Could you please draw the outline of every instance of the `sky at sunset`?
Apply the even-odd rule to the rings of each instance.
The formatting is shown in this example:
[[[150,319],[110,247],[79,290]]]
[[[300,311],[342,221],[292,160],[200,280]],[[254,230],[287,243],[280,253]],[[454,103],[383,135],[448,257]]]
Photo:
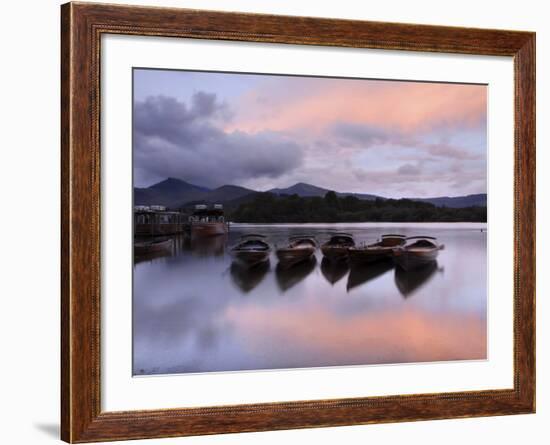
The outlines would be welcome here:
[[[134,186],[145,187],[169,177],[175,177],[197,185],[213,188],[226,184],[238,185],[257,190],[288,187],[300,181],[340,192],[370,193],[386,197],[416,197],[455,196],[486,192],[487,110],[486,85],[478,85],[239,74],[134,69]]]

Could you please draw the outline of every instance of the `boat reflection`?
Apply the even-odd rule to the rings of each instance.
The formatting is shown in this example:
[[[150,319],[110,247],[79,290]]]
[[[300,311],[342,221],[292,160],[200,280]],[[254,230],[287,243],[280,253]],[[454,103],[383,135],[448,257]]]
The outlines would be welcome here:
[[[337,282],[344,277],[349,270],[349,263],[345,260],[338,260],[334,261],[324,257],[321,263],[321,271],[323,275],[328,282],[333,285]]]
[[[393,261],[390,259],[376,262],[353,264],[351,266],[350,273],[348,277],[347,286],[348,291],[381,276],[391,270],[394,266]]]
[[[227,242],[227,235],[220,235],[216,236],[207,237],[201,236],[191,236],[189,244],[190,249],[193,255],[201,257],[218,256],[224,255]]]
[[[315,269],[317,262],[317,258],[313,255],[308,259],[290,267],[286,267],[279,263],[276,268],[276,278],[279,289],[283,292],[291,288],[303,280]]]
[[[395,283],[400,293],[405,297],[409,297],[421,287],[430,281],[438,270],[442,272],[442,269],[438,269],[438,265],[437,261],[433,261],[425,265],[408,271],[398,266],[395,267]]]
[[[269,260],[257,264],[253,267],[249,267],[238,261],[232,261],[230,268],[230,273],[234,283],[239,289],[245,293],[249,292],[259,285],[270,269],[270,263]]]
[[[147,262],[152,262],[159,259],[168,257],[172,256],[172,252],[168,250],[163,250],[165,251],[160,251],[144,253],[134,255],[134,265]]]

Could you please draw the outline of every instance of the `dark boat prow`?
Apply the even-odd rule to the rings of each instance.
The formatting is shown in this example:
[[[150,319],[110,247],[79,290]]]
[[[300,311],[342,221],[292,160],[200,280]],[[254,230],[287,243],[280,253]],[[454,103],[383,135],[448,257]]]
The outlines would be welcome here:
[[[242,236],[238,244],[231,248],[231,253],[236,261],[248,266],[251,267],[268,260],[271,251],[271,247],[265,240],[266,236],[259,234],[247,234]]]
[[[426,236],[414,236],[406,238],[406,244],[393,249],[393,256],[395,263],[405,270],[411,270],[428,264],[436,260],[439,250],[443,250],[443,245],[438,244],[436,237]]]
[[[406,237],[404,235],[394,234],[385,234],[375,243],[371,244],[351,247],[348,250],[349,259],[354,263],[370,263],[378,261],[386,260],[393,257],[393,249],[404,245],[406,241]]]
[[[276,253],[281,268],[288,268],[297,265],[302,262],[309,260],[314,254],[318,246],[317,241],[314,236],[308,235],[295,235],[289,237],[288,245],[282,248],[277,248]]]
[[[330,260],[336,261],[347,260],[348,256],[348,249],[355,246],[355,241],[352,234],[342,232],[338,232],[331,235],[330,239],[320,247],[324,257]]]

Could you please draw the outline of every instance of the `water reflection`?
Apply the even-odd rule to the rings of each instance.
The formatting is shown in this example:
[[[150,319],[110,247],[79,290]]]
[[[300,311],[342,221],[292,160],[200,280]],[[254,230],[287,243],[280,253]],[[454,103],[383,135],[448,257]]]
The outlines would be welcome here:
[[[261,262],[251,267],[248,266],[238,261],[233,261],[231,264],[230,271],[234,284],[245,293],[249,292],[253,289],[258,286],[270,269],[270,262],[268,261]]]
[[[276,277],[277,283],[281,291],[284,292],[291,288],[303,280],[316,268],[317,260],[314,255],[306,260],[287,268],[279,263],[276,268]]]
[[[438,270],[438,265],[437,261],[433,261],[433,262],[417,268],[409,270],[406,270],[398,266],[395,267],[395,283],[400,293],[405,297],[409,297],[430,280]]]
[[[332,285],[333,285],[343,278],[349,270],[350,268],[348,261],[344,260],[332,260],[324,257],[321,263],[321,271],[326,280]]]
[[[220,256],[224,255],[226,246],[228,241],[227,235],[221,235],[217,236],[204,237],[198,236],[188,237],[189,241],[188,245],[189,249],[194,255],[199,256]]]
[[[166,257],[170,257],[174,254],[170,251],[159,251],[155,252],[151,252],[138,254],[136,253],[134,257],[134,263],[137,264],[144,262],[151,262],[158,259]]]
[[[394,268],[393,260],[389,259],[375,262],[358,264],[352,264],[348,278],[347,285],[347,291],[362,285],[383,275]]]
[[[135,258],[134,268],[133,325],[133,371],[139,375],[197,372],[413,362],[436,360],[464,360],[486,358],[486,232],[481,232],[479,226],[451,225],[434,225],[420,229],[414,225],[385,226],[369,224],[347,226],[257,225],[232,225],[228,236],[198,239],[181,236],[173,237],[173,250],[169,253]],[[284,245],[290,236],[308,231],[323,243],[334,230],[352,233],[357,243],[372,242],[382,233],[398,232],[408,236],[428,232],[446,244],[437,262],[407,273],[388,262],[349,266],[347,262],[322,261],[319,250],[309,261],[287,269],[279,267],[275,253],[271,254],[270,261],[249,269],[233,263],[227,247],[235,244],[241,235],[252,232],[264,233],[270,245]],[[358,298],[367,291],[369,298]]]

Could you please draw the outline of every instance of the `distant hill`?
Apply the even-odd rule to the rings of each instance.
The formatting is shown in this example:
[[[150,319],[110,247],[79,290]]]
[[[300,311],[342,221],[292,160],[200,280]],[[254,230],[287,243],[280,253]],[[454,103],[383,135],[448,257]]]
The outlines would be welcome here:
[[[218,202],[225,202],[237,199],[257,192],[253,190],[249,189],[243,187],[231,185],[225,185],[207,192],[203,195],[201,199],[205,201],[213,203]]]
[[[276,195],[297,195],[303,197],[323,196],[330,190],[319,187],[305,183],[297,183],[287,188],[275,188],[267,191]]]
[[[297,195],[303,198],[310,197],[323,197],[331,190],[310,184],[299,182],[287,188],[275,188],[263,193],[243,187],[232,185],[224,185],[215,189],[211,189],[189,183],[178,178],[169,178],[146,188],[134,188],[134,205],[162,205],[173,208],[178,208],[198,203],[220,203],[232,208],[244,203],[252,201],[258,194],[269,193],[279,196],[290,195]],[[439,207],[460,208],[475,206],[485,207],[487,203],[487,194],[477,194],[457,197],[411,198],[411,200],[430,203]],[[353,196],[363,200],[386,199],[379,196],[370,194],[341,192],[336,192],[338,197]]]
[[[385,198],[376,195],[360,193],[340,193],[336,192],[337,196],[340,197],[353,196],[359,198],[357,199],[366,200],[385,199]]]
[[[183,201],[190,201],[201,198],[210,189],[203,187],[194,185],[177,178],[168,178],[147,188],[134,188],[134,205],[161,205],[169,207],[176,207]]]
[[[195,185],[176,178],[169,178],[147,188],[134,188],[134,205],[161,205],[173,208],[178,208],[186,205],[189,203],[199,203],[203,202],[212,203],[223,203],[234,200],[256,193],[255,191],[243,187],[231,185],[225,185],[212,190],[205,187]]]
[[[445,197],[423,198],[409,198],[416,201],[427,202],[435,205],[439,207],[460,208],[475,206],[483,207],[487,206],[487,194],[473,194],[471,195],[462,196],[456,197]]]
[[[318,196],[322,197],[326,195],[326,193],[330,191],[329,189],[319,187],[309,184],[300,182],[293,185],[293,186],[286,188],[275,188],[267,191],[277,195],[291,195],[295,194],[301,197],[313,197]],[[368,194],[351,193],[345,192],[346,193],[336,192],[337,196],[341,197],[350,196],[354,196],[360,199],[373,200],[379,196]]]

